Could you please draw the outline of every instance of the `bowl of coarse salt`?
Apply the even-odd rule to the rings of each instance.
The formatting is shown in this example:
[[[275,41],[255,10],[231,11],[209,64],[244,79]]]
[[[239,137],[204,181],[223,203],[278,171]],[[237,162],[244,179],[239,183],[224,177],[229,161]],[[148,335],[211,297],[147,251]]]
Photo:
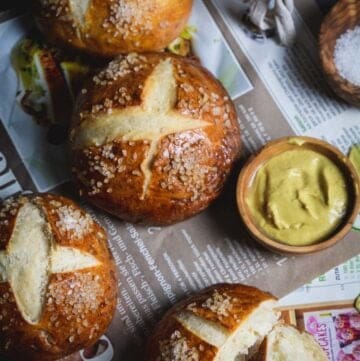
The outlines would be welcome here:
[[[346,101],[360,107],[360,0],[339,0],[333,7],[324,19],[321,27],[319,40],[320,48],[320,56],[323,69],[327,79],[335,93],[336,93]]]

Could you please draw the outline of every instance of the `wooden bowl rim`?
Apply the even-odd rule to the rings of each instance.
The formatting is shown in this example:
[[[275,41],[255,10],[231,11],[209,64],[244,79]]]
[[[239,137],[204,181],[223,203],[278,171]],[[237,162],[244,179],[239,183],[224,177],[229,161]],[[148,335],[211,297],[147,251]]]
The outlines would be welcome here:
[[[237,206],[242,219],[246,227],[252,236],[265,247],[271,250],[284,254],[305,254],[317,252],[332,246],[344,238],[346,234],[350,232],[353,224],[360,211],[360,204],[359,187],[360,181],[354,167],[349,159],[338,149],[327,142],[317,138],[302,136],[287,136],[271,141],[250,157],[242,168],[238,177],[236,192],[236,196]],[[314,244],[302,246],[293,246],[284,244],[271,238],[262,232],[253,220],[251,213],[246,204],[246,196],[247,192],[242,192],[242,189],[249,189],[249,182],[252,182],[260,166],[273,157],[283,152],[281,151],[273,154],[273,150],[286,143],[290,145],[290,148],[282,151],[286,151],[291,150],[291,145],[295,146],[303,146],[307,144],[311,146],[315,146],[321,154],[325,155],[331,153],[338,162],[338,166],[342,165],[342,170],[345,176],[350,176],[348,180],[352,187],[351,193],[354,193],[354,198],[349,206],[348,215],[344,221],[344,225],[329,238]],[[253,163],[259,162],[259,166],[256,167],[253,172],[249,170]],[[297,145],[296,141],[301,142],[301,145]],[[259,161],[261,157],[264,157],[263,161]]]
[[[360,86],[354,84],[347,79],[341,76],[336,66],[334,59],[328,59],[326,48],[330,42],[326,42],[325,39],[328,33],[334,29],[329,25],[340,11],[339,10],[343,8],[347,8],[355,4],[344,0],[338,0],[332,7],[328,13],[327,13],[322,21],[319,34],[319,54],[323,71],[330,81],[330,85],[333,91],[344,100],[353,105],[358,106],[360,105],[360,99],[351,92],[360,91]],[[331,68],[330,61],[336,70],[336,74],[338,75],[339,79],[336,78],[333,73]],[[342,34],[354,27],[348,26],[346,30]],[[360,24],[360,10],[359,12],[359,26]],[[351,13],[349,10],[348,14],[349,18]],[[341,35],[334,40],[338,40]],[[334,56],[334,50],[331,55]]]

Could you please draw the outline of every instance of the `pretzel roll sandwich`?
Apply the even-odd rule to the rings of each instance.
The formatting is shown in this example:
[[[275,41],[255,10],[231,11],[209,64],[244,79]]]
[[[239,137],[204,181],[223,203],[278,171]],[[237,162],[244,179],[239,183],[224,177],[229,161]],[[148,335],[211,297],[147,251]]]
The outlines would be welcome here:
[[[147,343],[145,361],[163,361],[178,360],[201,361],[244,361],[249,359],[257,350],[266,335],[270,332],[280,315],[274,308],[276,304],[275,298],[269,294],[252,287],[238,284],[219,284],[208,288],[178,304],[171,308],[157,325]]]
[[[204,209],[220,192],[233,163],[240,153],[240,132],[234,107],[225,90],[213,76],[196,62],[185,58],[163,53],[140,55],[134,53],[114,59],[108,67],[95,76],[82,91],[77,103],[70,138],[72,147],[74,180],[81,194],[99,207],[125,220],[135,222],[139,221],[156,224],[168,224],[185,219]]]
[[[59,45],[63,45],[101,57],[112,57],[122,53],[156,51],[160,51],[179,35],[185,26],[191,10],[193,0],[67,0],[34,0],[33,12],[39,27],[47,38],[52,42]]]
[[[117,285],[114,265],[108,249],[104,230],[73,202],[63,197],[48,194],[44,195],[23,196],[5,201],[0,207],[0,359],[36,361],[55,360],[94,344],[105,331],[111,321],[116,305],[116,291]]]

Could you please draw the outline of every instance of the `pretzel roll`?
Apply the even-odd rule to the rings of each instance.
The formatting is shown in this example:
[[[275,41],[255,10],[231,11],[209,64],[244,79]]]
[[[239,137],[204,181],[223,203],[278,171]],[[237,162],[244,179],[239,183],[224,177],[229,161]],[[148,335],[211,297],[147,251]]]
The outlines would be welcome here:
[[[212,200],[218,196],[234,161],[240,153],[240,133],[234,106],[221,84],[206,70],[195,61],[164,53],[138,55],[133,53],[114,60],[88,83],[77,102],[70,138],[73,152],[73,170],[75,182],[81,194],[99,207],[125,220],[135,222],[139,221],[156,224],[170,224],[191,216],[206,208]]]
[[[22,196],[4,202],[0,207],[0,359],[4,358],[12,360],[56,360],[95,343],[107,328],[115,311],[117,282],[115,276],[115,268],[108,249],[104,230],[73,202],[63,197],[48,194],[46,195]]]
[[[252,287],[238,284],[219,284],[210,287],[178,304],[169,310],[157,325],[147,343],[145,361],[154,361],[186,360],[193,361],[245,361],[255,353],[266,335],[277,321],[280,315],[274,308],[276,304],[275,298],[269,294]]]
[[[63,45],[101,57],[111,57],[123,53],[136,52],[159,51],[164,48],[181,33],[187,22],[192,6],[192,0],[64,0],[34,0],[34,9],[33,13],[39,27],[50,41],[59,45]]]

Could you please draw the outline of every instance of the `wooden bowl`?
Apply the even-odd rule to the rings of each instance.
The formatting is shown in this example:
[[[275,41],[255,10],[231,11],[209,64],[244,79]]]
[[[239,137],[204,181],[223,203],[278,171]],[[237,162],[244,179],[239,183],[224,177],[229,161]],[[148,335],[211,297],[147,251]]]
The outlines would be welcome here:
[[[346,101],[356,106],[360,107],[360,87],[349,82],[340,75],[335,65],[334,58],[334,51],[336,42],[339,37],[348,30],[352,29],[358,25],[360,25],[360,0],[339,0],[324,19],[321,27],[319,39],[320,53],[320,57],[323,70],[328,81],[334,92],[336,93]]]
[[[317,252],[333,245],[344,238],[351,228],[360,210],[359,179],[355,170],[349,159],[336,148],[323,140],[307,137],[285,137],[270,142],[257,153],[251,156],[241,171],[238,179],[236,193],[238,209],[246,227],[254,239],[270,250],[284,254],[305,254]],[[299,147],[317,152],[327,157],[335,163],[342,171],[346,179],[349,196],[349,203],[347,211],[343,221],[336,231],[329,238],[314,244],[303,246],[293,246],[282,243],[271,238],[257,225],[247,204],[246,200],[257,172],[262,165],[275,156],[285,151],[299,149]]]

